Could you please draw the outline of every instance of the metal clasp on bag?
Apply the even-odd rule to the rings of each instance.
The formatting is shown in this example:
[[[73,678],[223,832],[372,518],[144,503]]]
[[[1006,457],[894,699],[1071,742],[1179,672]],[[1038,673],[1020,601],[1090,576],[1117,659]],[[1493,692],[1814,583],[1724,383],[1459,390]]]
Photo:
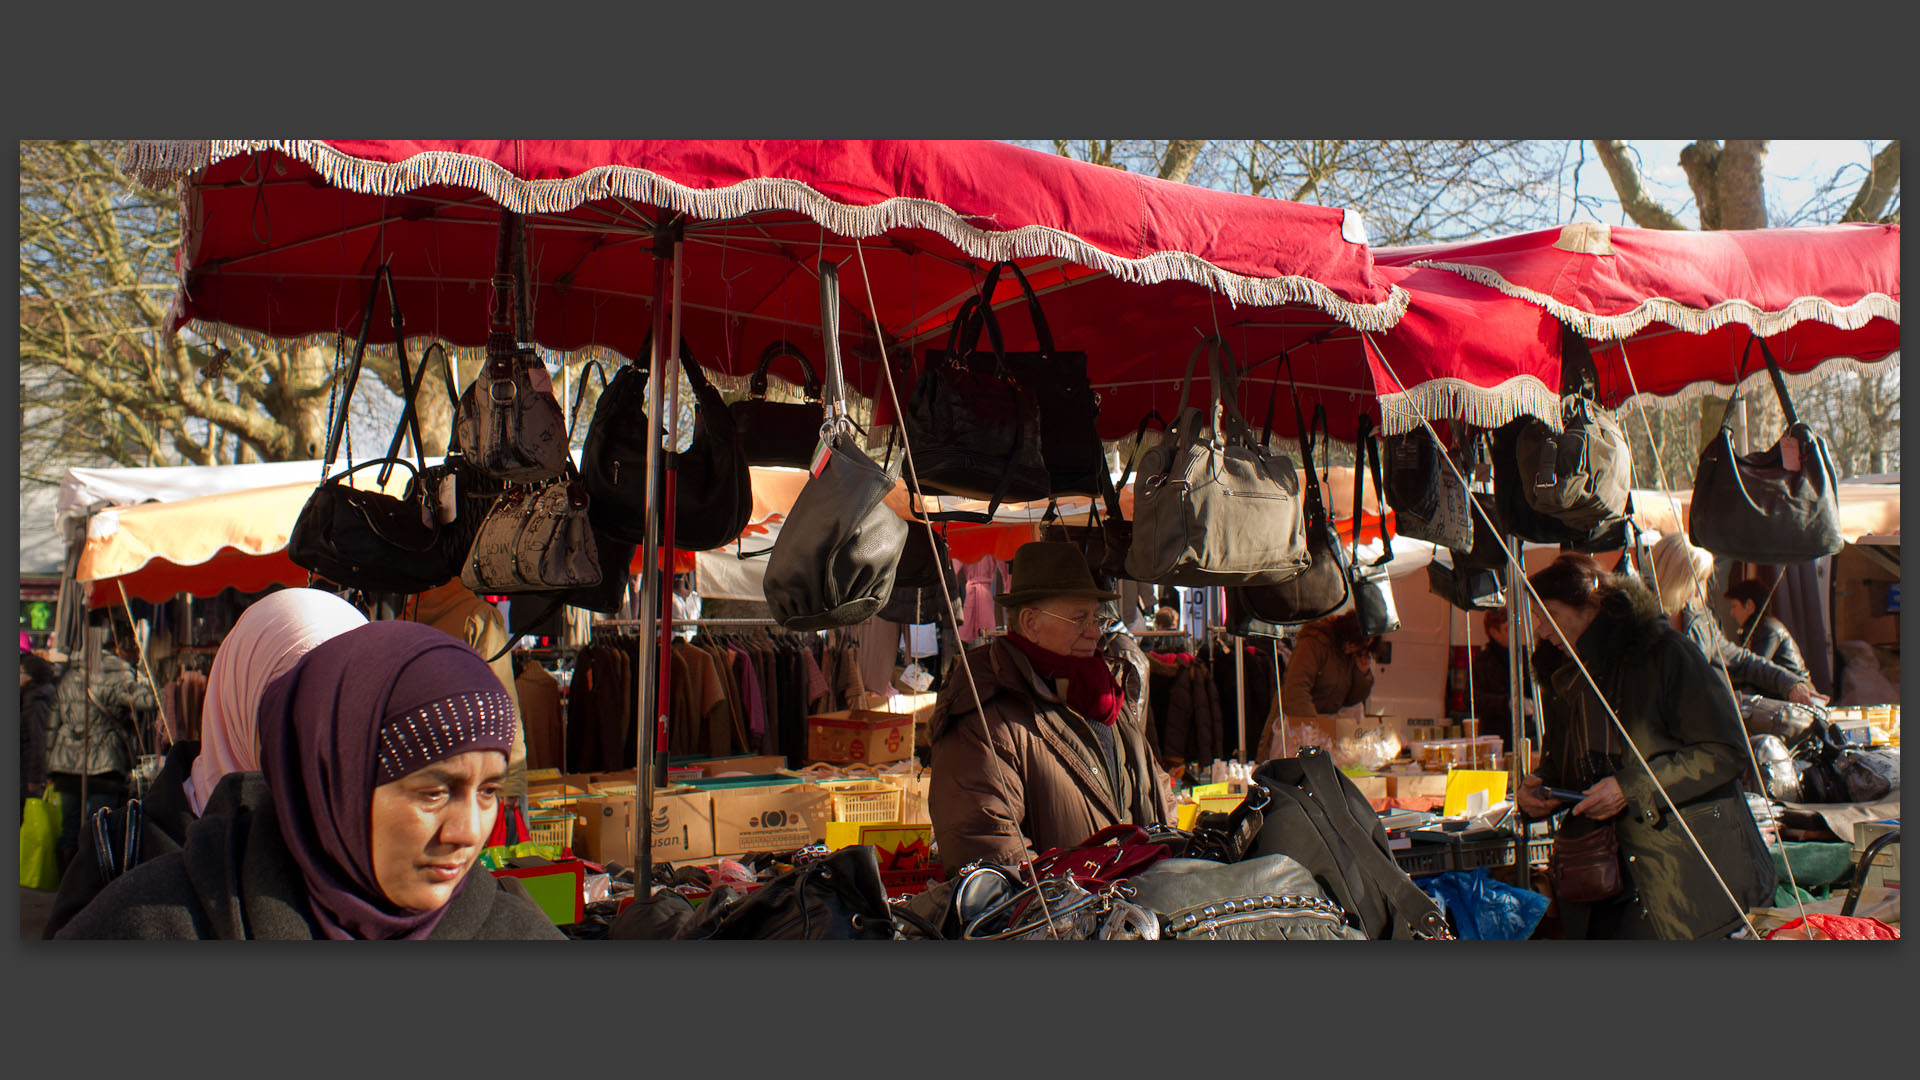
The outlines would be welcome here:
[[[492,401],[498,406],[504,407],[512,403],[517,394],[517,386],[511,378],[493,380],[489,387],[489,395]],[[505,386],[505,392],[504,397],[500,389]]]

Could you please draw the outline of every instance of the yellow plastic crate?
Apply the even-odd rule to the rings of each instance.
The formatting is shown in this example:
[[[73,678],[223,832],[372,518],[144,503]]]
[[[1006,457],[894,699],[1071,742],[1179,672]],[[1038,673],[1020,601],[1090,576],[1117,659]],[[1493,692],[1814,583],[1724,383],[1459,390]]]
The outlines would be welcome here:
[[[879,781],[855,780],[856,781],[823,782],[819,786],[828,792],[832,801],[833,820],[841,822],[870,823],[899,822],[904,792],[900,787]]]

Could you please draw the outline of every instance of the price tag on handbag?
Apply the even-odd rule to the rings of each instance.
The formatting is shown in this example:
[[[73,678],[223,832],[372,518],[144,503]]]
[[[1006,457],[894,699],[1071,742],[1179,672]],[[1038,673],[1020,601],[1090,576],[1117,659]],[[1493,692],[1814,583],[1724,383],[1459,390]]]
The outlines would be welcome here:
[[[1782,458],[1783,467],[1788,470],[1798,472],[1801,468],[1801,449],[1798,440],[1791,435],[1784,435],[1779,442]]]
[[[932,683],[932,676],[921,667],[918,662],[914,661],[903,671],[900,680],[904,685],[910,686],[916,693],[924,693]]]
[[[828,442],[824,437],[818,441],[814,450],[809,468],[810,475],[816,478],[821,475],[830,457],[830,447]]]

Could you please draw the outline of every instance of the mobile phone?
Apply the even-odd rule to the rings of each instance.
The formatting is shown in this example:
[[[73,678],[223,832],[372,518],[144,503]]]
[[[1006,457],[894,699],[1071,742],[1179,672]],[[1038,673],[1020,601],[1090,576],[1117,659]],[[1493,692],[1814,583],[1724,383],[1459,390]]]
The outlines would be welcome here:
[[[1570,806],[1578,804],[1587,798],[1586,793],[1564,789],[1548,787],[1543,790],[1546,798],[1558,800]]]

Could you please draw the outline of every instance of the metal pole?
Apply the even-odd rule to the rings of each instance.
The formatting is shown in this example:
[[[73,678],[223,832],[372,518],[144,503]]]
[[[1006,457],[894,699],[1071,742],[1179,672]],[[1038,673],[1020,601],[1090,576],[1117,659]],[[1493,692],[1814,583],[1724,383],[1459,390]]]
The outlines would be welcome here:
[[[643,535],[640,601],[640,662],[636,667],[636,806],[630,834],[634,837],[636,898],[643,900],[650,896],[652,867],[650,838],[655,744],[666,718],[659,711],[663,701],[658,695],[658,614],[660,610],[659,544],[654,523],[661,521],[661,473],[664,457],[657,434],[660,430],[667,333],[667,276],[670,270],[671,244],[662,237],[655,246],[652,352],[646,422],[649,434],[646,457],[648,527]]]
[[[1238,702],[1237,710],[1238,722],[1238,760],[1244,762],[1252,760],[1247,747],[1247,703],[1245,657],[1245,638],[1235,635],[1230,637],[1233,644]]]
[[[1530,763],[1531,742],[1525,729],[1522,702],[1521,628],[1530,623],[1522,570],[1509,562],[1507,566],[1509,697],[1511,726],[1515,747],[1511,788],[1516,794]],[[1522,888],[1527,888],[1531,880],[1528,857],[1529,841],[1529,825],[1515,814],[1515,882]],[[1509,534],[1504,540],[1524,568],[1524,551],[1520,537]]]
[[[678,348],[681,334],[681,280],[678,274],[678,257],[681,243],[677,236],[673,243],[672,302],[667,354],[675,359],[662,376],[667,386],[666,402],[668,434],[663,488],[664,502],[661,573],[666,583],[660,594],[659,673],[659,702],[671,702],[672,662],[672,624],[675,593],[671,583],[675,553],[674,530],[677,508],[677,470],[673,465],[679,442],[679,390],[681,379]],[[655,784],[664,785],[666,744],[664,729],[656,749],[660,756],[655,765]]]

